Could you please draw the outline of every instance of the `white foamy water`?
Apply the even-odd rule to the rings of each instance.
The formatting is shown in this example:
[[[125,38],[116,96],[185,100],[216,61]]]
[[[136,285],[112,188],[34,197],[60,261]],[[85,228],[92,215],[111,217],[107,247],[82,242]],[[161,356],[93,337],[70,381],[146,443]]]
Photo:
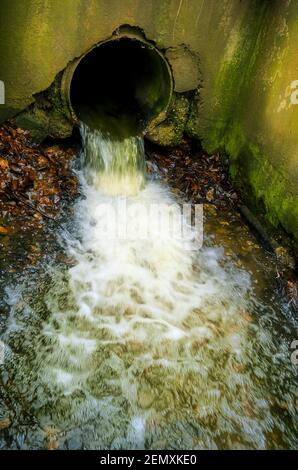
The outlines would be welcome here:
[[[88,182],[95,188],[113,196],[122,195],[124,194],[128,196],[137,194],[144,183],[144,142],[142,137],[127,137],[120,140],[114,137],[112,139],[109,135],[105,135],[99,130],[91,130],[85,125],[81,123],[81,132],[84,150],[83,155],[83,162],[85,166],[85,174]]]
[[[180,401],[179,390],[183,382],[190,381],[186,389],[190,387],[195,395],[191,398],[200,402],[202,393],[206,393],[204,407],[197,412],[204,414],[221,402],[221,391],[217,388],[210,392],[206,385],[212,364],[209,356],[215,351],[224,350],[229,358],[229,369],[233,362],[245,361],[245,322],[242,317],[245,307],[245,296],[250,287],[250,279],[246,273],[229,266],[223,266],[223,250],[219,248],[205,248],[198,252],[186,247],[184,241],[173,237],[173,227],[158,224],[156,219],[148,220],[151,212],[145,209],[152,204],[169,205],[175,202],[168,189],[157,182],[149,182],[133,196],[117,179],[124,167],[115,167],[112,152],[114,147],[110,141],[103,143],[101,134],[84,137],[92,146],[87,146],[85,152],[92,152],[96,142],[107,163],[97,170],[96,184],[90,185],[83,178],[84,198],[77,203],[75,224],[78,230],[78,241],[71,239],[67,242],[70,255],[76,259],[76,265],[68,270],[68,283],[74,308],[63,308],[62,312],[51,302],[50,308],[56,327],[50,322],[45,329],[45,334],[54,339],[56,346],[48,361],[53,365],[47,369],[47,380],[57,382],[65,394],[72,394],[79,384],[84,390],[89,382],[89,390],[99,407],[120,414],[120,403],[126,400],[131,421],[119,433],[114,445],[141,445],[146,427],[155,414],[155,406],[172,409],[174,421],[176,403]],[[117,219],[110,236],[102,237],[102,226],[108,226],[107,219],[111,214],[99,210],[102,204],[110,206],[112,213],[121,198],[125,198],[127,208],[138,203],[144,210],[134,212],[125,222],[129,228],[131,224],[151,226],[150,239],[117,239]],[[125,143],[125,152],[133,151],[133,164],[123,179],[135,182],[139,181],[137,158],[143,158],[143,154],[135,155],[136,143],[133,139]],[[82,403],[84,413],[90,414],[90,401]],[[111,391],[101,396],[104,387],[118,392]],[[116,146],[116,159],[119,159],[119,142]],[[111,178],[110,167],[116,173],[116,179]]]
[[[38,331],[35,322],[26,341],[30,361],[25,357],[15,366],[19,391],[31,397],[35,418],[41,427],[53,424],[65,435],[89,448],[209,448],[241,446],[251,448],[267,448],[266,435],[272,428],[272,417],[269,410],[270,392],[261,390],[250,368],[254,345],[249,327],[248,312],[251,306],[248,297],[253,295],[250,276],[225,259],[222,248],[206,246],[199,250],[191,250],[192,240],[184,241],[173,236],[173,230],[150,219],[150,211],[145,210],[151,203],[169,205],[175,200],[166,187],[155,181],[149,181],[144,185],[144,178],[140,170],[144,156],[138,141],[132,138],[124,143],[126,161],[132,162],[126,173],[120,157],[121,145],[104,139],[100,132],[90,135],[85,127],[84,136],[87,168],[82,178],[83,197],[76,203],[73,233],[63,233],[68,253],[75,261],[75,266],[55,273],[42,298],[27,306],[29,317],[38,314]],[[138,203],[144,210],[132,212],[126,221],[127,225],[153,225],[149,238],[117,238],[117,224],[124,223],[118,218],[110,236],[102,236],[102,226],[109,226],[110,212],[99,210],[103,203],[113,209],[123,197],[128,207]],[[15,331],[18,321],[20,296],[10,292]],[[264,345],[270,342],[270,336],[262,332]],[[7,344],[14,333],[8,330],[6,337]],[[265,374],[260,366],[258,373],[261,381]],[[116,164],[113,152],[116,145]]]

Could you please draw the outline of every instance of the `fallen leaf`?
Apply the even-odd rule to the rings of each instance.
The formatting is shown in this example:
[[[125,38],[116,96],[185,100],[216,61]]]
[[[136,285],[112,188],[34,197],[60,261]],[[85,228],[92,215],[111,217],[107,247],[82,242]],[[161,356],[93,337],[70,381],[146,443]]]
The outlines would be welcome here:
[[[4,170],[8,169],[9,165],[7,160],[2,158],[0,158],[0,170]]]
[[[0,226],[0,234],[2,235],[6,235],[12,232],[12,230],[10,228],[2,226]]]
[[[214,200],[214,188],[211,188],[211,189],[207,191],[206,196],[207,201],[210,202]]]

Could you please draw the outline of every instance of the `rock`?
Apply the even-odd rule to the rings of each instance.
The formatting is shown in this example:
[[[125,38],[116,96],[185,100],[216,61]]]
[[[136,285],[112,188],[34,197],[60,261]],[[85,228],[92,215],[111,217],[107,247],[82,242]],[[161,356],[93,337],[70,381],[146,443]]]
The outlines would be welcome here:
[[[167,118],[163,122],[152,129],[146,134],[146,138],[152,142],[156,143],[163,146],[171,146],[178,145],[182,140],[185,127],[188,116],[189,107],[190,105],[189,100],[186,96],[182,94],[176,93],[173,97],[168,114]]]
[[[56,439],[50,439],[45,442],[45,448],[48,450],[55,450],[59,448],[59,441]]]
[[[5,418],[1,420],[0,421],[0,430],[2,430],[10,427],[12,423],[10,419],[11,418]]]
[[[58,437],[61,431],[57,428],[53,426],[49,425],[44,427],[43,430],[44,436],[45,434],[44,441],[44,445],[45,449],[50,450],[55,450],[59,448],[59,442]]]
[[[48,135],[54,138],[65,138],[71,135],[73,127],[66,117],[62,114],[54,110],[45,110],[39,107],[37,103],[35,105],[19,114],[16,118],[16,122],[18,126],[30,131],[34,142],[39,143],[43,141]]]
[[[155,397],[153,391],[147,388],[145,389],[140,389],[138,393],[138,403],[141,408],[145,409],[150,407],[151,406],[153,402]]]
[[[290,252],[287,248],[282,246],[279,246],[275,248],[274,251],[279,261],[286,266],[287,266],[292,269],[295,269],[295,260],[293,256],[292,256]]]

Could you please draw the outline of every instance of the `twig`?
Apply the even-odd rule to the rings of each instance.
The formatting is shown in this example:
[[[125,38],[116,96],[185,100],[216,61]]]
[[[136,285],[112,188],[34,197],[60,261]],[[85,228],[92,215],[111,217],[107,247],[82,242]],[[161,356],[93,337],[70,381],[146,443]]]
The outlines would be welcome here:
[[[29,202],[25,200],[24,200],[23,196],[20,195],[15,192],[11,191],[8,191],[9,195],[11,199],[15,199],[31,209],[32,210],[40,214],[44,217],[55,222],[55,223],[61,227],[61,224],[53,217],[45,213],[41,210],[36,207]]]

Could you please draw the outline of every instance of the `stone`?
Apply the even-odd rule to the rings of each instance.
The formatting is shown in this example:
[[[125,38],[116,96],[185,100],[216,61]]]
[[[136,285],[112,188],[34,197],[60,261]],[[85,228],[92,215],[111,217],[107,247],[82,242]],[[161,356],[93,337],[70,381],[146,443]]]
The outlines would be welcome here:
[[[188,97],[183,94],[175,93],[172,100],[168,114],[167,118],[163,122],[152,129],[146,134],[146,138],[152,142],[156,143],[163,146],[173,146],[179,144],[183,136],[184,131],[188,116],[189,107],[190,105]]]

